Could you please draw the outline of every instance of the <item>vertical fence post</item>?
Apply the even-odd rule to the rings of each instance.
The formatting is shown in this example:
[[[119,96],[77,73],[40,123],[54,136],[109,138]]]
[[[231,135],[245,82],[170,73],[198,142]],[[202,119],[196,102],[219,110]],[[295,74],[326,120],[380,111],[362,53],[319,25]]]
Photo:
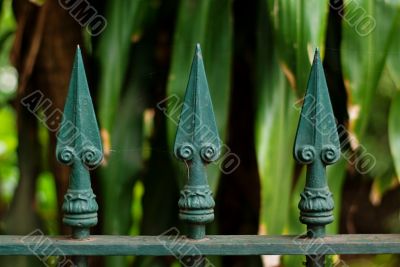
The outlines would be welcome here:
[[[326,166],[334,163],[340,158],[340,146],[335,119],[333,114],[324,72],[320,58],[318,48],[315,53],[312,67],[302,108],[294,145],[294,157],[297,162],[307,165],[306,183],[304,191],[301,194],[301,199],[298,206],[300,210],[300,221],[307,226],[307,236],[311,238],[318,238],[325,236],[325,225],[330,223],[334,220],[333,215],[334,204],[332,196],[327,184],[326,173]],[[308,255],[306,265],[309,266],[324,266],[326,258],[322,255]]]
[[[89,170],[97,167],[101,162],[103,158],[101,140],[91,98],[89,92],[88,86],[80,49],[78,46],[73,68],[61,126],[57,135],[57,142],[56,155],[59,162],[63,164],[71,166],[71,171],[68,190],[65,195],[62,209],[64,213],[63,222],[72,227],[72,238],[77,239],[84,239],[89,237],[90,233],[90,227],[95,226],[98,220],[97,214],[98,206],[91,185]],[[87,266],[87,257],[79,256],[73,260],[77,266]]]
[[[179,218],[188,223],[189,228],[188,237],[194,239],[201,239],[205,237],[205,225],[214,219],[214,209],[215,204],[208,184],[206,170],[206,165],[211,162],[216,160],[220,153],[220,140],[217,129],[206,77],[200,46],[201,45],[197,44],[192,64],[182,110],[175,139],[174,152],[177,158],[184,160],[188,167],[188,178],[187,183],[180,193],[180,198],[178,204],[180,211]]]

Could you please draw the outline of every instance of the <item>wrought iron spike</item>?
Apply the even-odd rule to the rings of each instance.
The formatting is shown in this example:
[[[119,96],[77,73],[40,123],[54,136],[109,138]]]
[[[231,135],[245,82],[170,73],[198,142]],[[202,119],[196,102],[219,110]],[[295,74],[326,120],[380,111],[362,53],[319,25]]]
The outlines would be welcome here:
[[[316,49],[309,79],[296,135],[293,154],[297,162],[307,165],[306,184],[298,206],[300,210],[300,221],[307,226],[307,237],[323,237],[325,234],[325,225],[334,221],[333,213],[334,205],[332,194],[328,188],[326,176],[326,165],[335,163],[340,158],[340,146],[336,123],[332,109],[325,77],[318,49]],[[310,267],[317,266],[325,266],[325,257],[321,255],[316,258],[312,256],[307,256],[306,266]]]
[[[174,150],[176,157],[186,162],[189,167],[189,176],[187,184],[181,192],[178,204],[180,211],[179,217],[190,225],[189,237],[195,239],[202,239],[205,235],[205,224],[211,222],[214,218],[214,213],[213,209],[215,205],[207,180],[207,176],[205,166],[209,163],[216,160],[220,153],[220,140],[217,129],[211,100],[200,47],[198,43],[196,47],[182,109],[175,139]]]
[[[294,146],[294,157],[297,162],[308,165],[306,179],[306,185],[299,204],[300,214],[300,221],[308,226],[310,233],[315,235],[324,234],[324,226],[333,221],[333,211],[334,205],[331,193],[327,185],[326,174],[326,165],[335,163],[340,158],[340,146],[335,118],[332,109],[325,77],[318,49],[316,49],[310,75],[304,100]]]
[[[98,219],[97,214],[98,206],[93,192],[91,186],[89,170],[99,166],[103,158],[102,146],[99,131],[89,90],[80,49],[78,46],[76,54],[70,81],[69,89],[64,109],[63,119],[57,137],[56,155],[59,162],[66,165],[70,165],[72,169],[69,180],[69,187],[67,192],[64,197],[64,202],[62,207],[64,214],[63,222],[73,228],[73,238],[83,238],[89,235],[89,228],[97,224]]]

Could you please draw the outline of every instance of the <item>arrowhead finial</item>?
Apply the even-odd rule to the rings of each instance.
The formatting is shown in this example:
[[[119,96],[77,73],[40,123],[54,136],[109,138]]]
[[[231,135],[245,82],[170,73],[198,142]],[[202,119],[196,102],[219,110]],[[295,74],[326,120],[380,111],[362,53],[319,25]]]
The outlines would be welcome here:
[[[184,99],[183,109],[182,110],[175,139],[174,150],[176,156],[183,160],[191,160],[194,152],[200,153],[201,159],[207,163],[216,160],[220,152],[220,141],[216,124],[210,95],[201,52],[200,45],[197,44],[193,60],[188,83]]]
[[[97,213],[98,207],[91,187],[89,169],[93,169],[100,165],[103,157],[101,141],[97,123],[85,73],[81,52],[78,45],[72,72],[68,93],[64,109],[63,119],[57,137],[56,155],[59,162],[66,165],[71,165],[71,172],[68,191],[65,196],[63,205],[64,217],[63,222],[73,228],[73,235],[78,238],[84,237],[89,234],[89,227],[93,226],[97,224]]]
[[[297,162],[307,165],[306,185],[299,204],[300,214],[300,221],[308,226],[310,236],[323,236],[325,232],[325,225],[333,222],[333,211],[334,205],[331,192],[329,190],[326,179],[326,166],[334,163],[340,158],[340,144],[335,120],[329,96],[328,88],[326,82],[323,68],[318,49],[316,49],[309,79],[296,135],[293,153]]]
[[[338,160],[340,155],[340,146],[336,123],[332,109],[322,63],[319,54],[318,47],[315,51],[313,63],[302,108],[295,141],[294,150],[294,158],[300,163],[309,164],[320,158],[322,159],[325,165],[332,164]],[[317,152],[321,153],[318,158]]]
[[[180,218],[189,223],[190,227],[189,237],[196,239],[200,239],[204,237],[205,233],[205,224],[212,221],[214,217],[213,209],[215,204],[212,197],[212,193],[208,185],[205,165],[217,159],[220,153],[220,140],[217,129],[211,100],[201,52],[200,45],[197,43],[188,81],[182,110],[175,139],[174,150],[176,157],[187,162],[189,169],[189,176],[188,183],[181,192],[181,197],[178,204],[180,209]]]

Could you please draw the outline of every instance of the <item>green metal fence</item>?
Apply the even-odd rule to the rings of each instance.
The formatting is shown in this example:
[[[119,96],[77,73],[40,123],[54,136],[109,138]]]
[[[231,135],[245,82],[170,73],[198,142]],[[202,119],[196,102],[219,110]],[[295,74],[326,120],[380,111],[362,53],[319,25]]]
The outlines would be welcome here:
[[[96,225],[98,206],[91,185],[89,171],[99,166],[103,158],[101,141],[92,102],[89,91],[80,50],[78,47],[62,121],[57,137],[56,156],[59,162],[71,166],[71,172],[68,190],[65,195],[62,210],[64,214],[63,222],[72,228],[72,236],[44,236],[39,232],[24,236],[0,235],[0,255],[12,255],[59,256],[59,266],[87,266],[87,255],[148,255],[159,256],[172,255],[181,261],[184,266],[212,266],[205,256],[210,255],[286,255],[293,254],[306,255],[306,266],[325,266],[325,255],[342,254],[389,254],[400,253],[400,235],[390,234],[356,235],[325,235],[325,226],[333,221],[334,201],[328,187],[325,170],[327,165],[334,164],[340,157],[340,143],[323,70],[318,50],[316,50],[310,74],[294,144],[293,155],[298,163],[307,165],[306,183],[299,202],[300,222],[307,225],[307,234],[295,236],[229,235],[206,235],[206,224],[213,221],[215,203],[206,177],[206,165],[218,159],[221,144],[216,125],[200,48],[197,44],[175,140],[174,155],[188,166],[187,183],[181,191],[178,203],[180,219],[188,224],[188,231],[184,237],[177,228],[170,229],[158,236],[134,236],[90,235],[90,228]],[[274,160],[272,154],[270,160]]]

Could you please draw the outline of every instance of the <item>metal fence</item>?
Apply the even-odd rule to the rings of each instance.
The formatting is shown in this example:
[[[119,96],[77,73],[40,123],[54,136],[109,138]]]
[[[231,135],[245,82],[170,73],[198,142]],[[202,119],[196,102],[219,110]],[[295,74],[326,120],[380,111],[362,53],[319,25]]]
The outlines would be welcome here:
[[[213,221],[215,203],[207,181],[206,166],[217,159],[220,153],[221,142],[218,134],[201,53],[200,46],[196,47],[174,145],[174,155],[188,166],[187,183],[181,191],[178,203],[180,219],[187,223],[188,229],[186,235],[181,235],[179,229],[173,228],[157,236],[132,236],[90,235],[90,228],[96,225],[98,206],[91,185],[89,171],[99,166],[103,159],[102,144],[89,91],[80,49],[78,47],[60,129],[58,130],[56,156],[58,161],[71,167],[71,172],[68,190],[65,195],[62,210],[64,214],[63,222],[72,228],[72,236],[45,236],[40,232],[34,232],[27,236],[0,235],[0,255],[19,255],[58,256],[59,266],[88,266],[87,255],[146,255],[161,256],[172,255],[178,258],[184,266],[212,266],[205,256],[210,255],[306,255],[306,266],[325,266],[325,255],[342,254],[389,254],[400,253],[400,235],[390,234],[352,235],[325,235],[325,226],[333,221],[334,202],[327,183],[325,166],[335,163],[340,157],[340,142],[323,69],[318,50],[316,50],[303,103],[293,150],[294,157],[298,163],[307,165],[306,183],[299,202],[300,222],[307,225],[307,234],[295,236],[285,235],[279,236],[257,235],[206,235],[206,224]],[[272,154],[270,160],[274,160]]]

